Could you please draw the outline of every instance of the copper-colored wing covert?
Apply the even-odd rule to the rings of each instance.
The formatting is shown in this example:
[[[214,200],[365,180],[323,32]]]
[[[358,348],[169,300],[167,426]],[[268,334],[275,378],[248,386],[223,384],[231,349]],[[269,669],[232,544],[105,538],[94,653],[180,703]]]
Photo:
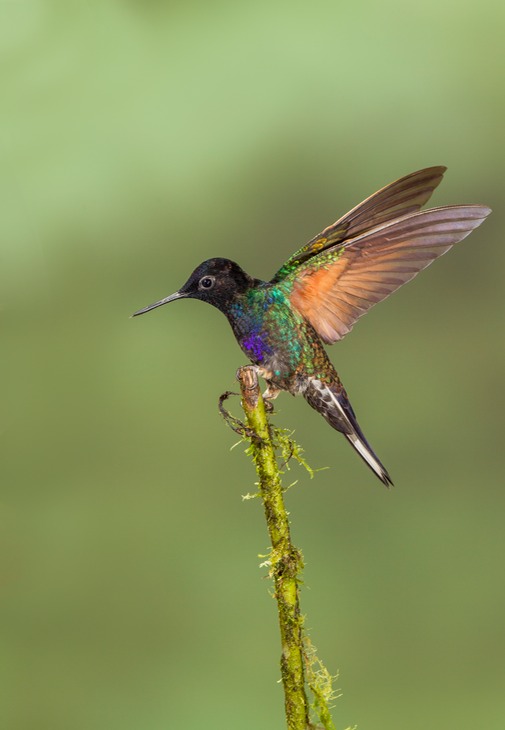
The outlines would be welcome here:
[[[427,202],[441,181],[447,167],[435,166],[412,173],[386,186],[366,199],[330,226],[325,229],[294,254],[290,258],[275,275],[271,282],[278,282],[290,274],[296,268],[318,253],[348,239],[356,237],[361,234],[387,222],[418,210]]]
[[[481,224],[491,211],[487,206],[470,205],[435,208],[404,216],[373,229],[313,257],[289,276],[292,282],[291,303],[313,326],[325,342],[332,343],[340,339],[351,330],[355,321],[372,307],[392,293]]]

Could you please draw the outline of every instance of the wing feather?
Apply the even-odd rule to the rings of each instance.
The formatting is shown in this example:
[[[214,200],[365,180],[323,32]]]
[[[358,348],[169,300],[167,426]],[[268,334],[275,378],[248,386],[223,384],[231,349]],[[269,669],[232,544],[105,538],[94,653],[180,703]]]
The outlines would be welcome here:
[[[366,199],[334,223],[326,228],[293,255],[274,276],[271,282],[278,282],[287,277],[294,269],[322,251],[334,246],[338,243],[358,236],[391,220],[419,210],[430,198],[434,190],[442,180],[446,167],[442,166],[435,166],[411,173],[386,186]]]
[[[291,303],[313,326],[325,342],[332,343],[340,339],[351,330],[356,320],[372,307],[402,286],[481,224],[491,211],[485,206],[472,205],[435,208],[410,214],[386,223],[311,257],[307,264],[296,269],[289,278],[292,282]]]

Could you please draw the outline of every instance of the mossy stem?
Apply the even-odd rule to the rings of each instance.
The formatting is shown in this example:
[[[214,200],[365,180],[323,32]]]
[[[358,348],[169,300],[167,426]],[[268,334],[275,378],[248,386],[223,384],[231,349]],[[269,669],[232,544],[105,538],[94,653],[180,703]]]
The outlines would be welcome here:
[[[238,369],[237,378],[240,384],[243,408],[251,435],[251,450],[259,480],[259,488],[264,508],[271,543],[270,572],[274,582],[280,629],[282,650],[280,666],[285,698],[285,708],[288,730],[306,730],[311,727],[309,719],[309,707],[305,690],[303,638],[303,620],[299,605],[299,582],[303,564],[301,553],[294,547],[291,541],[288,514],[285,507],[280,474],[263,399],[260,392],[256,368],[249,366]]]

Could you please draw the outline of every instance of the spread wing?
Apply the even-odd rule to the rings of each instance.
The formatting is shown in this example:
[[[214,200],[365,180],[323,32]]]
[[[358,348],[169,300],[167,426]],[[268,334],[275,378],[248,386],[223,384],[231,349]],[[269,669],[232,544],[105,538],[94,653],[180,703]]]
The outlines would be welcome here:
[[[374,228],[314,255],[303,265],[299,265],[285,280],[291,285],[290,302],[312,325],[326,343],[333,343],[349,332],[357,319],[404,284],[483,222],[491,211],[488,207],[478,205],[441,207],[406,215]]]
[[[291,257],[274,276],[272,283],[278,282],[285,278],[299,266],[315,255],[339,243],[359,235],[389,221],[419,210],[427,202],[442,179],[446,166],[437,166],[424,169],[410,174],[388,185],[372,195],[315,237]]]

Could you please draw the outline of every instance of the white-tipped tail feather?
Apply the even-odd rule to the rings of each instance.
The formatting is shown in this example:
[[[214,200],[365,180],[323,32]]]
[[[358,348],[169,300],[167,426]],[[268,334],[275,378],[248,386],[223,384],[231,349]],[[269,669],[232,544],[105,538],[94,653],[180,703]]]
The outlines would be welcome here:
[[[387,471],[375,455],[366,441],[361,439],[357,434],[353,433],[348,434],[344,433],[347,439],[367,464],[374,472],[383,483],[387,486],[393,485],[392,481]]]
[[[387,471],[376,455],[362,432],[346,393],[343,387],[339,381],[327,384],[316,378],[310,378],[304,392],[304,396],[308,403],[324,417],[332,427],[341,432],[365,462],[382,482],[387,486],[394,484]]]

